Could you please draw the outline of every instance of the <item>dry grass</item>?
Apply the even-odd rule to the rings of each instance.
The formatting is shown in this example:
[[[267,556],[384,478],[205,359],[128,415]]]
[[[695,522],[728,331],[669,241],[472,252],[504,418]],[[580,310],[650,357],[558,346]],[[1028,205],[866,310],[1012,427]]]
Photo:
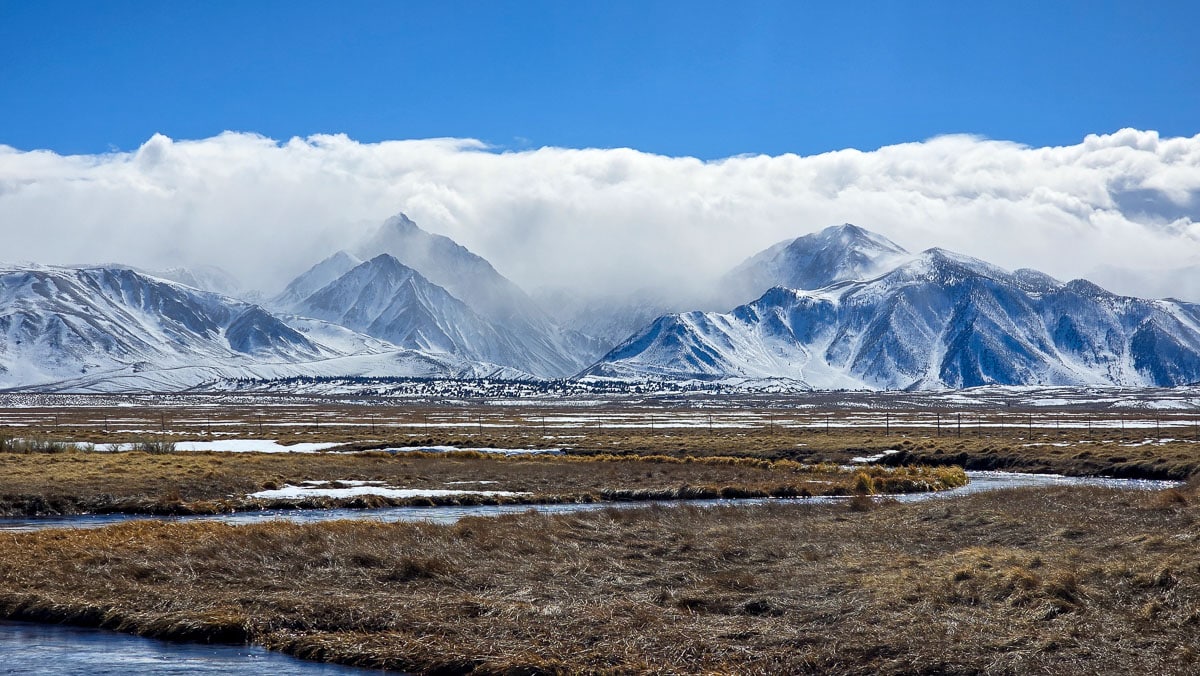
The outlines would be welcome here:
[[[810,466],[791,461],[769,461],[746,458],[677,458],[666,456],[500,456],[471,452],[441,454],[407,453],[314,454],[194,453],[151,454],[142,452],[94,453],[73,451],[50,454],[0,454],[0,514],[23,515],[111,512],[170,514],[214,513],[266,508],[371,507],[405,504],[449,504],[579,502],[626,500],[768,497],[914,492],[952,488],[967,481],[960,468],[868,468],[846,472],[834,466]],[[471,489],[527,493],[519,496],[457,496],[399,499],[366,496],[347,499],[311,498],[270,501],[245,497],[252,492],[310,481],[379,481],[391,487],[425,489]],[[483,480],[489,484],[461,484]]]
[[[52,449],[56,440],[84,441],[98,444],[234,438],[271,438],[284,442],[334,442],[357,450],[410,445],[448,445],[464,447],[525,448],[565,447],[576,454],[644,454],[684,456],[740,456],[842,464],[850,458],[896,448],[905,452],[889,461],[907,464],[957,464],[972,469],[1004,469],[1084,475],[1182,479],[1200,472],[1200,429],[1191,413],[1037,412],[971,413],[961,428],[954,416],[943,414],[940,427],[933,426],[933,413],[917,411],[892,413],[888,424],[882,424],[880,412],[826,414],[782,408],[716,408],[711,414],[681,406],[662,408],[634,403],[592,408],[537,406],[505,407],[482,404],[446,405],[349,405],[332,400],[318,403],[237,408],[225,406],[55,408],[0,410],[0,439],[33,439]],[[1063,419],[1069,426],[1055,427]]]
[[[1093,489],[1020,490],[915,504],[722,508],[652,508],[550,516],[533,514],[465,520],[453,526],[336,522],[308,526],[133,523],[96,530],[0,535],[0,616],[106,626],[149,635],[205,640],[251,640],[307,658],[433,673],[1194,673],[1200,663],[1200,499],[1195,487],[1152,494]]]

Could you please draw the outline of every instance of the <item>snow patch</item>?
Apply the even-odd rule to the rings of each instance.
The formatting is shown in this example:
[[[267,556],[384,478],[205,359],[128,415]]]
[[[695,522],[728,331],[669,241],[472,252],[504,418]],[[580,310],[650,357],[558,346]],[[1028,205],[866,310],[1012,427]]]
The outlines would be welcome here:
[[[467,451],[501,455],[526,455],[539,454],[560,455],[565,452],[563,448],[541,449],[513,448],[488,448],[445,446],[408,446],[379,449],[383,452],[393,453],[416,452],[441,453]]]
[[[341,499],[368,495],[396,499],[402,499],[422,497],[446,497],[466,495],[496,497],[511,497],[529,494],[524,492],[441,489],[407,489],[373,485],[360,485],[341,488],[324,488],[307,485],[295,486],[291,484],[278,489],[265,490],[250,494],[249,498],[266,499],[299,499],[317,497]]]
[[[890,455],[901,452],[897,449],[888,449],[877,454],[869,456],[860,456],[851,458],[849,462],[859,464],[876,462]]]

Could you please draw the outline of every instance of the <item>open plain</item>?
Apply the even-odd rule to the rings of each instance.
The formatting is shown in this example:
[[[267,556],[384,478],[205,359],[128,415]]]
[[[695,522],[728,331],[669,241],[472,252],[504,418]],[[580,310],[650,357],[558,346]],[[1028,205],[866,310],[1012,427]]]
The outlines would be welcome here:
[[[835,504],[679,505],[552,515],[531,513],[465,518],[455,524],[354,522],[229,524],[137,521],[99,528],[0,533],[0,617],[97,626],[168,639],[261,644],[302,658],[422,673],[1069,673],[1188,672],[1200,667],[1199,482],[1200,450],[1190,409],[1126,407],[935,405],[862,407],[820,399],[749,398],[427,401],[217,396],[40,397],[19,401],[12,394],[0,411],[0,497],[5,514],[34,515],[107,511],[162,514],[217,513],[255,509],[617,501],[714,497],[857,495]],[[966,479],[959,467],[1182,480],[1178,489],[1139,491],[1085,487],[1015,489],[906,504],[866,495],[951,488]],[[354,491],[372,487],[415,492],[397,497]]]

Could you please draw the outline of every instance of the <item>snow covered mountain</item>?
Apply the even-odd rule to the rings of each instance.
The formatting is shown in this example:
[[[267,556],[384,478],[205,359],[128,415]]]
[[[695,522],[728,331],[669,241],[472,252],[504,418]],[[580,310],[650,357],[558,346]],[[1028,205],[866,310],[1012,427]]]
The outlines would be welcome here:
[[[138,369],[165,368],[204,362],[244,364],[268,361],[299,361],[326,358],[334,354],[291,328],[260,307],[121,268],[61,268],[40,266],[32,268],[0,268],[0,386],[26,385],[130,367]]]
[[[1146,300],[1113,294],[1083,279],[1064,283],[1034,270],[1007,271],[982,261],[936,248],[912,256],[888,239],[847,224],[773,246],[725,276],[731,294],[769,281],[775,285],[755,300],[726,313],[696,312],[660,316],[580,373],[596,357],[598,344],[674,301],[647,292],[640,301],[554,302],[559,322],[573,322],[601,339],[566,330],[485,261],[448,239],[423,232],[402,215],[389,220],[369,245],[398,250],[456,288],[451,289],[389,252],[362,259],[340,251],[294,280],[273,302],[277,315],[251,303],[121,267],[0,266],[0,387],[67,391],[178,390],[246,379],[421,377],[518,379],[572,375],[619,379],[786,380],[811,388],[938,389],[992,384],[1166,386],[1200,382],[1200,306],[1173,300]]]
[[[256,305],[118,267],[78,268],[26,266],[0,268],[0,388],[37,389],[47,391],[176,391],[222,380],[320,377],[529,378],[528,373],[460,356],[411,350],[318,319],[278,317]]]
[[[204,291],[208,291],[231,297],[239,297],[243,290],[241,284],[232,274],[217,266],[198,266],[196,267],[177,267],[159,271],[151,271],[144,273],[151,276],[172,281]]]
[[[661,315],[695,308],[700,304],[695,300],[688,301],[671,297],[664,293],[648,290],[626,296],[582,298],[573,293],[562,290],[543,290],[535,297],[543,307],[550,308],[555,323],[592,338],[599,347],[594,357],[602,355]]]
[[[1087,385],[1098,384],[1168,386],[1200,381],[1200,306],[1168,300],[1156,301],[1118,296],[1080,279],[1065,284],[1036,271],[1020,270],[1010,273],[983,261],[933,248],[875,279],[837,282],[811,292],[778,287],[727,314],[698,312],[663,316],[605,356],[581,375],[602,377],[695,379],[790,378],[814,388],[929,389],[966,387],[991,384]]]
[[[721,301],[718,305],[729,307],[759,296],[768,289],[778,286],[795,289],[820,289],[836,282],[868,279],[897,266],[910,257],[907,251],[885,237],[851,224],[842,224],[793,239],[780,242],[749,258],[722,277],[717,286]]]
[[[521,289],[500,274],[487,261],[448,238],[426,232],[401,213],[387,220],[357,252],[374,264],[375,273],[355,272],[362,260],[345,252],[336,253],[293,281],[271,304],[278,310],[334,322],[405,347],[454,354],[467,359],[479,359],[545,377],[569,376],[593,361],[610,346],[578,332],[561,328]],[[398,271],[395,265],[417,273],[416,278]],[[388,294],[402,293],[404,297],[387,300]],[[392,262],[385,265],[378,256],[386,255]],[[365,307],[352,307],[353,303],[366,303]]]
[[[289,308],[296,315],[328,321],[388,342],[401,348],[455,355],[464,359],[498,364],[541,375],[561,375],[575,363],[566,359],[567,353],[549,342],[544,335],[518,332],[501,323],[489,320],[441,287],[389,254],[381,254],[356,266]],[[295,289],[302,280],[297,280],[288,289]]]
[[[382,254],[357,266],[294,306],[295,313],[308,317],[329,321],[359,332],[382,339],[401,347],[432,352],[452,353],[482,358],[487,354],[495,353],[504,340],[492,325],[446,291],[388,254]]]
[[[912,258],[903,248],[880,235],[851,224],[842,224],[800,237],[780,242],[751,257],[716,280],[696,277],[688,289],[644,289],[636,293],[618,297],[603,296],[581,299],[562,292],[543,292],[543,306],[553,308],[555,320],[562,325],[596,338],[611,349],[660,315],[692,309],[723,310],[742,304],[775,286],[816,290],[838,281],[869,279]]]
[[[359,256],[366,259],[385,253],[394,257],[403,264],[419,272],[434,284],[441,286],[481,315],[497,323],[516,326],[526,324],[542,329],[550,324],[549,320],[532,299],[515,284],[502,275],[486,260],[447,237],[426,232],[402,213],[388,219],[366,243],[358,248]]]
[[[290,311],[314,293],[362,263],[361,259],[345,251],[341,250],[315,265],[307,271],[296,278],[277,296],[270,301],[271,307],[286,311]]]

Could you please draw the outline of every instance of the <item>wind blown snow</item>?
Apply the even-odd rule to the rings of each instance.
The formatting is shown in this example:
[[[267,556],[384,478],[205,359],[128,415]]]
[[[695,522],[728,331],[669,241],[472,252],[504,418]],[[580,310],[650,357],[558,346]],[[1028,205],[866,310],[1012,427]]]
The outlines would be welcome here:
[[[285,281],[402,210],[430,231],[448,235],[492,262],[521,286],[619,292],[654,285],[691,284],[698,275],[716,275],[772,243],[840,222],[860,223],[916,251],[935,245],[986,258],[1007,268],[1034,267],[1065,279],[1087,275],[1100,267],[1127,269],[1180,269],[1200,263],[1200,138],[1161,138],[1156,132],[1128,129],[1088,137],[1074,146],[1036,148],[970,136],[947,136],[864,151],[850,149],[811,156],[741,156],[712,161],[655,155],[628,149],[543,148],[512,153],[466,138],[359,143],[341,134],[278,141],[247,133],[226,133],[202,140],[178,141],[157,134],[135,151],[76,157],[0,146],[0,247],[6,258],[52,263],[119,262],[153,267],[216,264],[229,270],[248,287],[277,292]],[[1115,291],[1141,293],[1136,277],[1119,277],[1128,285]]]
[[[523,492],[449,489],[405,489],[371,485],[353,485],[335,488],[324,488],[319,485],[307,485],[315,482],[306,482],[306,485],[297,486],[287,485],[279,489],[265,490],[250,494],[249,498],[270,499],[299,499],[315,497],[340,498],[349,498],[368,495],[397,499],[424,497],[447,497],[465,495],[495,497],[511,497],[529,494]]]

